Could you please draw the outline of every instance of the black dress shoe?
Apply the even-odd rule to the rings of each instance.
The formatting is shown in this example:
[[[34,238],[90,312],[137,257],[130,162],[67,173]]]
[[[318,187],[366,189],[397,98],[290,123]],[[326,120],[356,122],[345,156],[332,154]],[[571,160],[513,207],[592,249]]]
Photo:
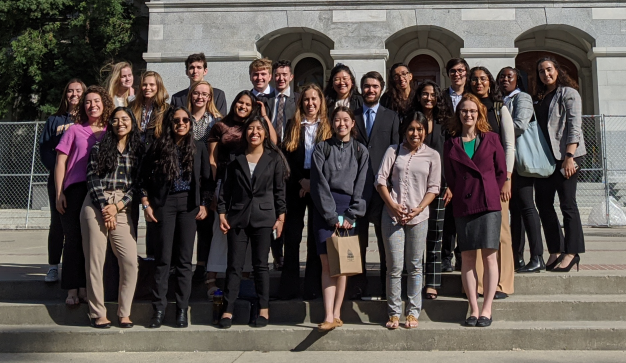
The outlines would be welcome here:
[[[109,322],[102,324],[97,324],[96,322],[97,318],[92,318],[91,317],[90,322],[91,327],[99,329],[107,329],[111,327],[110,322]]]
[[[134,324],[132,322],[128,323],[122,323],[120,318],[118,316],[118,324],[119,328],[133,328],[134,326]]]
[[[465,324],[466,326],[475,327],[477,323],[478,319],[478,318],[474,316],[470,316],[465,320]]]
[[[150,321],[148,328],[160,328],[163,323],[164,319],[164,312],[162,311],[154,311],[153,315]]]
[[[266,327],[268,324],[268,319],[262,316],[258,316],[255,321],[254,327]]]
[[[219,322],[219,326],[224,329],[226,329],[231,328],[232,324],[232,318],[221,318]]]
[[[526,264],[523,257],[521,256],[516,258],[514,264],[514,268],[516,272],[520,272],[518,270],[523,268],[527,265]],[[531,259],[532,261],[532,258]]]
[[[496,291],[496,293],[494,295],[494,299],[504,299],[508,297],[508,294],[505,293],[500,291]]]
[[[528,264],[522,268],[521,268],[516,272],[521,273],[528,273],[539,272],[546,269],[546,266],[542,256],[532,256]]]
[[[187,328],[188,326],[188,314],[187,309],[177,309],[176,312],[176,325],[174,325],[178,328]]]
[[[453,269],[452,265],[451,260],[447,259],[443,259],[445,260],[442,260],[441,269],[442,272],[453,272],[454,269]]]
[[[487,318],[486,316],[480,316],[477,321],[476,326],[479,327],[486,327],[490,326],[492,322],[492,318],[491,317]]]

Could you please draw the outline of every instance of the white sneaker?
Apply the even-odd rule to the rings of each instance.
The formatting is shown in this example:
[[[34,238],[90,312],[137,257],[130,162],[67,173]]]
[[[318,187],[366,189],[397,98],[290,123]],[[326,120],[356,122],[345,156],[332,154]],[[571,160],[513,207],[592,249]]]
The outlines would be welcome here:
[[[47,273],[45,278],[45,282],[57,282],[58,280],[58,268],[50,268]]]

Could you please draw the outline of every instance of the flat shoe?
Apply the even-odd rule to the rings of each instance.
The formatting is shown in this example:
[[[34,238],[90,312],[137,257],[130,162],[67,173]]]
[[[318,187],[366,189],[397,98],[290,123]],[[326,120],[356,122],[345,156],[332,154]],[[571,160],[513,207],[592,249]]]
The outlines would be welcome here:
[[[318,331],[323,332],[327,332],[332,330],[336,328],[337,325],[336,324],[333,320],[333,322],[328,322],[326,321],[318,325]]]
[[[334,319],[334,323],[335,323],[337,327],[342,327],[343,325],[343,321],[338,318],[336,318]]]
[[[221,318],[219,322],[219,326],[224,329],[226,329],[231,328],[232,324],[232,318]]]
[[[505,293],[500,291],[496,291],[495,296],[494,294],[494,299],[504,299],[508,297],[508,294]]]
[[[268,324],[268,319],[262,316],[258,316],[255,322],[255,327],[266,327]]]
[[[486,327],[490,326],[492,322],[492,317],[488,318],[485,316],[480,316],[477,321],[476,326],[479,327]]]
[[[465,325],[471,327],[475,327],[477,324],[478,318],[474,316],[469,316],[465,321]]]
[[[97,318],[92,318],[91,317],[90,322],[91,327],[99,329],[107,329],[111,327],[111,326],[110,322],[105,323],[101,324],[97,324],[96,322]]]

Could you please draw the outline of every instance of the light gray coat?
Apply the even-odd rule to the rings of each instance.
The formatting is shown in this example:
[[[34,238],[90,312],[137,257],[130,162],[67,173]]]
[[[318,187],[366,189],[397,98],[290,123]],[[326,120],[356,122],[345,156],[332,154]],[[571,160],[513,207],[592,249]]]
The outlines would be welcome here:
[[[550,110],[548,114],[548,132],[555,160],[564,160],[568,144],[579,144],[573,157],[578,157],[587,154],[585,147],[585,141],[583,137],[582,123],[583,107],[580,95],[575,89],[568,87],[558,87],[550,105]]]
[[[528,93],[520,92],[505,102],[505,106],[510,110],[513,121],[515,136],[521,136],[527,128],[534,115],[534,110],[532,98]]]

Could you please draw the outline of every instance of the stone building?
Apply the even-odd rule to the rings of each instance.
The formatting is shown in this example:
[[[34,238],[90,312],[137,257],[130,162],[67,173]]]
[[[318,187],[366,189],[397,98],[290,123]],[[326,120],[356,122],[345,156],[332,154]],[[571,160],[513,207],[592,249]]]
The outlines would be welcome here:
[[[542,55],[554,55],[579,83],[586,114],[600,113],[626,115],[626,98],[620,85],[626,84],[626,2],[561,0],[544,1],[498,0],[433,1],[369,0],[163,0],[148,2],[149,16],[148,52],[144,54],[148,69],[157,71],[163,75],[168,90],[172,93],[187,86],[183,62],[189,53],[204,52],[209,60],[209,82],[225,91],[229,102],[239,90],[251,88],[248,76],[248,64],[256,58],[289,59],[294,63],[295,87],[310,82],[325,83],[334,64],[341,62],[351,67],[358,78],[367,71],[376,70],[384,74],[393,63],[406,62],[417,79],[431,79],[446,87],[449,81],[444,70],[446,61],[453,57],[464,57],[471,66],[484,65],[495,74],[504,66],[515,66],[527,72],[531,81],[535,77],[534,64]]]

